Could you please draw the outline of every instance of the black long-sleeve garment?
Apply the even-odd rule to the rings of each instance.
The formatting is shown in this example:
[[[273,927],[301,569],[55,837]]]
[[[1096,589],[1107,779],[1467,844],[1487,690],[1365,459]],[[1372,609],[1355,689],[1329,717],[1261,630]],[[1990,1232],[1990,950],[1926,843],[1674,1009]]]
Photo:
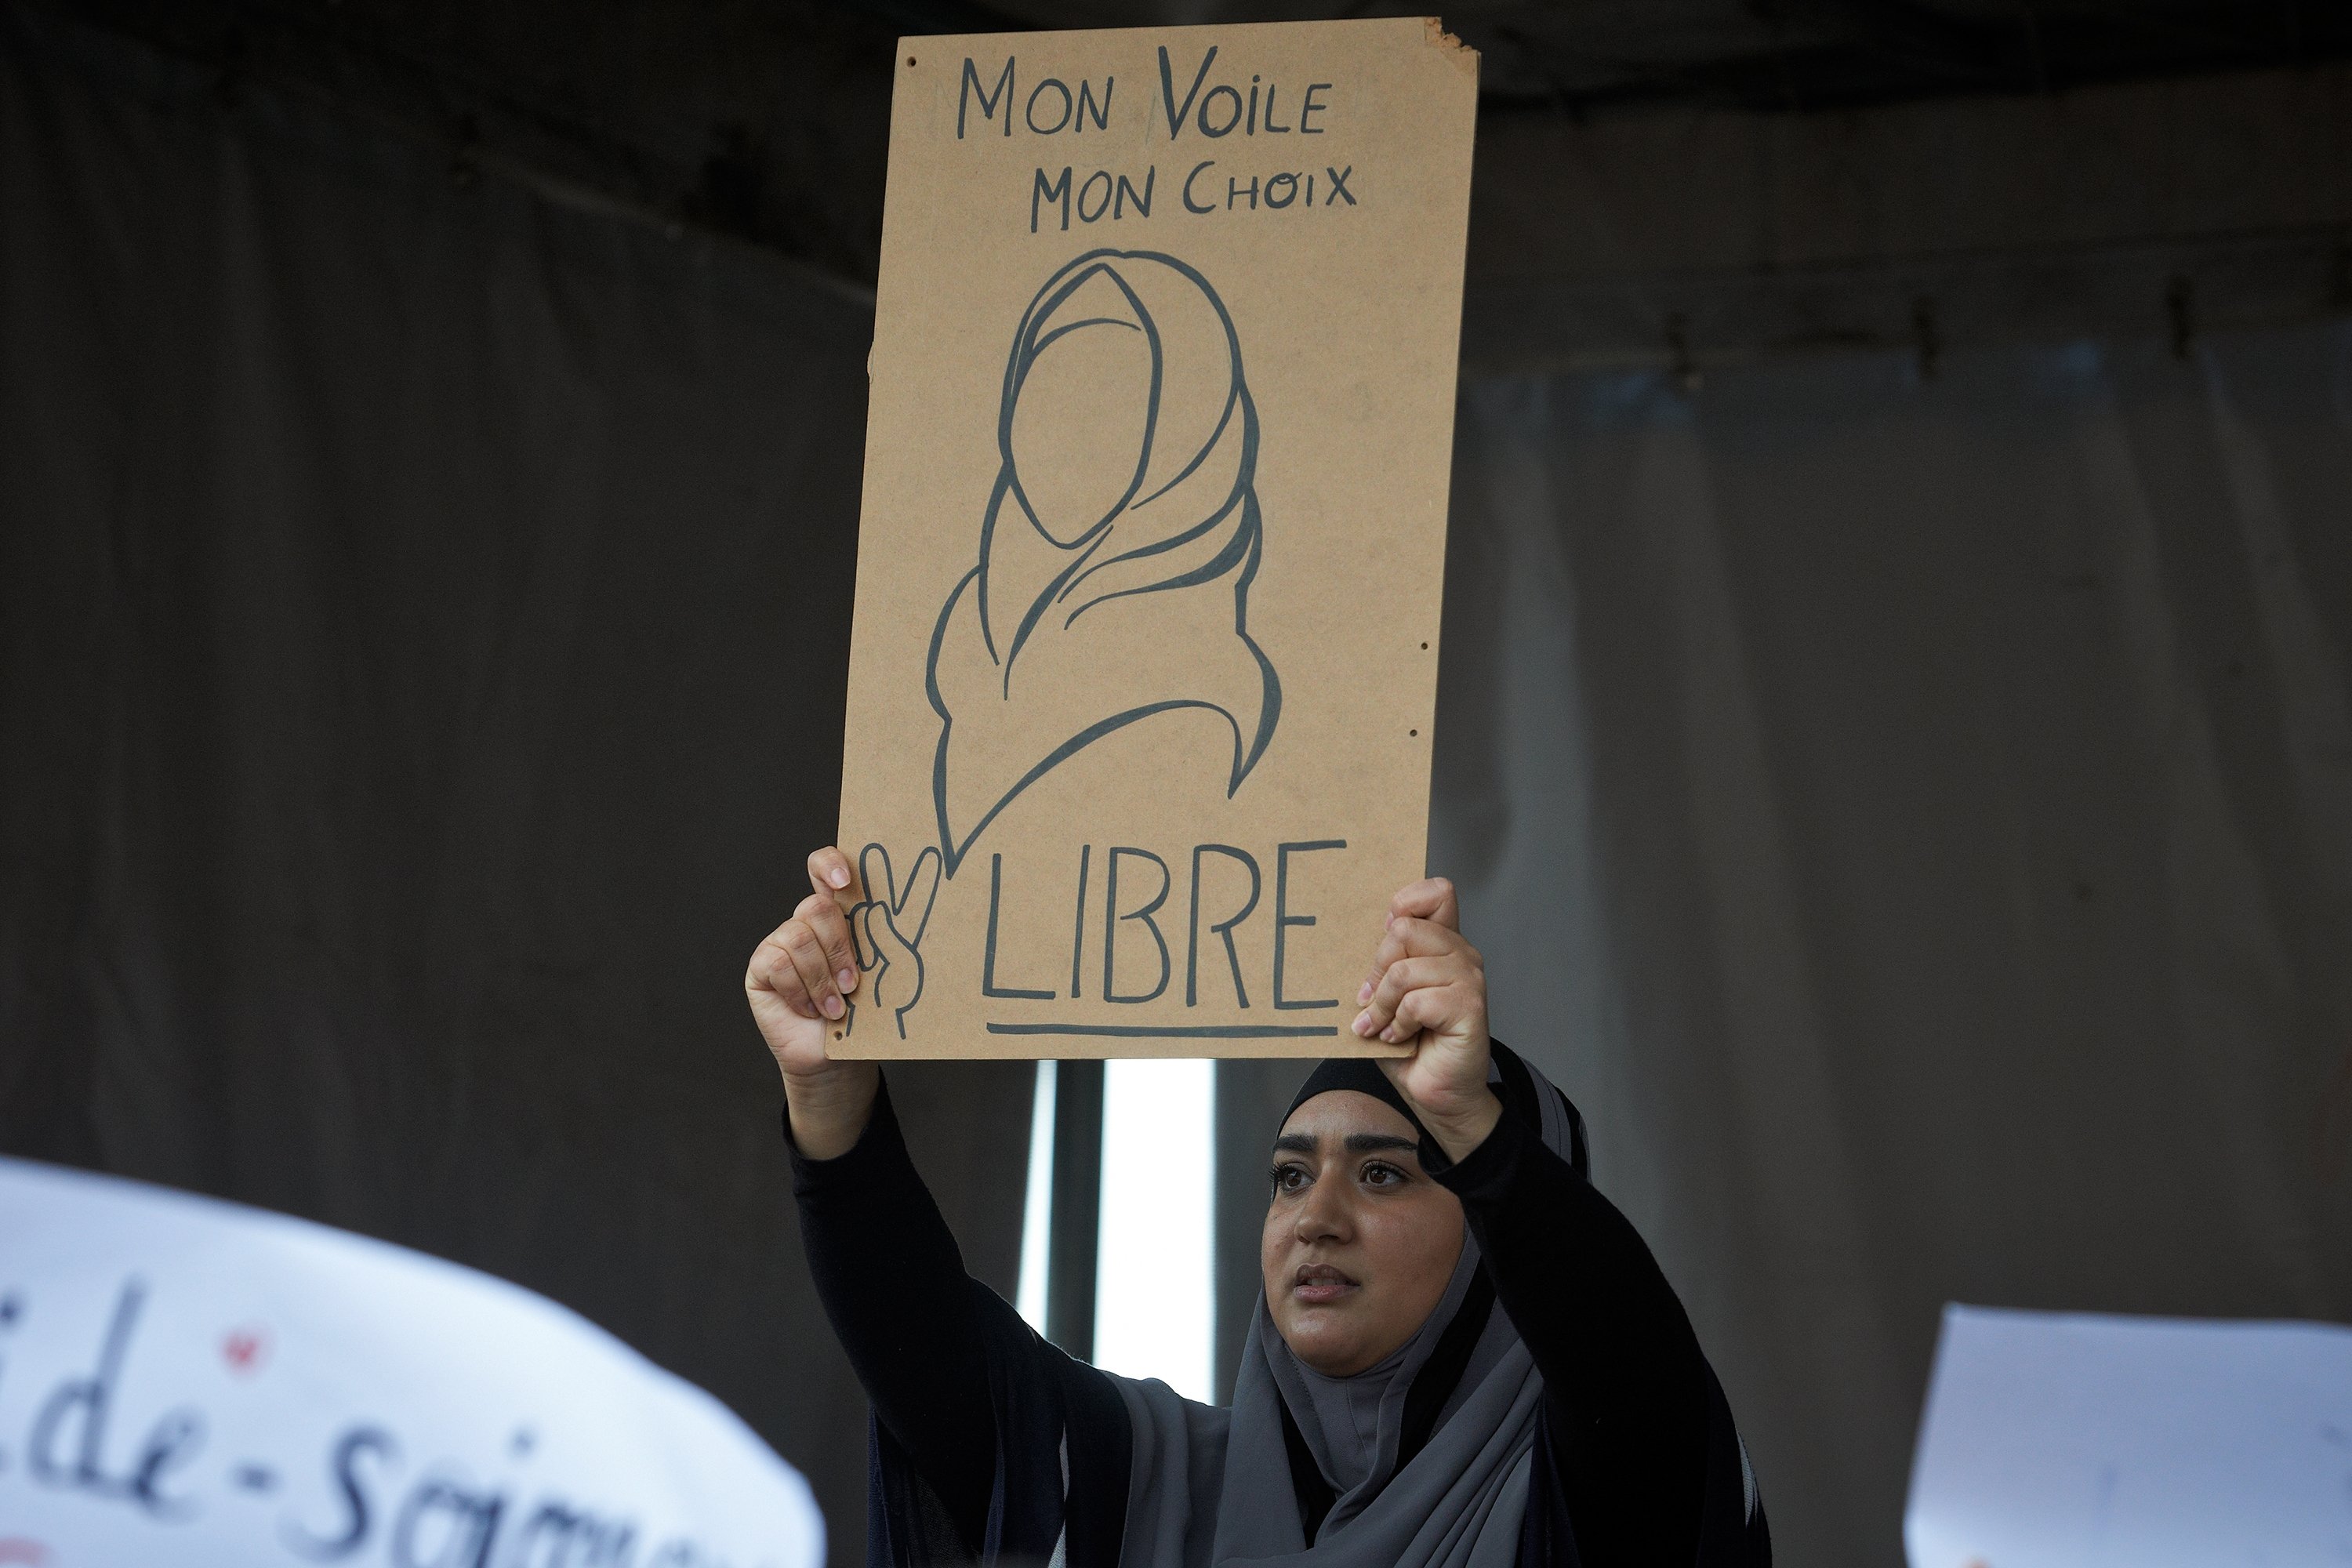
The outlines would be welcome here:
[[[1722,1395],[1678,1300],[1632,1224],[1517,1118],[1509,1114],[1467,1159],[1431,1173],[1460,1196],[1500,1302],[1544,1376],[1544,1403],[1519,1565],[1697,1563],[1702,1538],[1738,1543],[1727,1562],[1769,1563],[1766,1527]],[[803,1242],[819,1295],[883,1427],[944,1507],[960,1538],[976,1551],[989,1533],[1002,1423],[991,1390],[1024,1384],[1051,1386],[1055,1402],[1085,1401],[1123,1421],[1107,1381],[1029,1332],[1008,1304],[968,1275],[950,1230],[908,1157],[885,1085],[859,1143],[835,1161],[810,1161],[793,1152]],[[1125,1443],[1118,1454],[1074,1466],[1070,1520],[1072,1568],[1112,1568],[1124,1510]],[[1084,1470],[1121,1496],[1082,1500]],[[1087,1382],[1103,1382],[1108,1400],[1085,1400]]]

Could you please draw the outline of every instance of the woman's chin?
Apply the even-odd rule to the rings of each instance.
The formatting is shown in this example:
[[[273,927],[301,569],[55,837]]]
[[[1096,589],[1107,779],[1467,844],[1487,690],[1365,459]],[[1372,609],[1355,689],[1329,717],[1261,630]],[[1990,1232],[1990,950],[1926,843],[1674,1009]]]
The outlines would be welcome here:
[[[1339,1309],[1318,1308],[1297,1313],[1290,1322],[1282,1326],[1282,1337],[1293,1354],[1308,1368],[1325,1376],[1349,1376],[1372,1363],[1378,1356],[1366,1357],[1361,1337],[1353,1324],[1341,1321]]]

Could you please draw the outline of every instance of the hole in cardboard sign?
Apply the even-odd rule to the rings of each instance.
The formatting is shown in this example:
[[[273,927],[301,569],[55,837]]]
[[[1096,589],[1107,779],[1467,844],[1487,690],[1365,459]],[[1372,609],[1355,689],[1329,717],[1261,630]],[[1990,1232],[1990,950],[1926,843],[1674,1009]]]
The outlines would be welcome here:
[[[834,1033],[833,1038],[837,1041],[845,1037],[843,1031],[836,1030]]]
[[[908,56],[906,63],[911,68],[917,64],[916,57]]]
[[[1417,738],[1418,732],[1417,728],[1409,730],[1409,736]]]
[[[1421,648],[1425,651],[1430,646],[1425,640],[1420,644]]]

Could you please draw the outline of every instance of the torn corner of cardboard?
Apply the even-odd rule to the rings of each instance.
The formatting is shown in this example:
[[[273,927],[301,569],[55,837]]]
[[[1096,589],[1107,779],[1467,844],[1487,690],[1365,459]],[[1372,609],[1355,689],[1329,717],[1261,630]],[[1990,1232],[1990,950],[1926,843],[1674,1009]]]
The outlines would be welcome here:
[[[1446,30],[1442,19],[1435,17],[1423,17],[1425,41],[1429,47],[1442,50],[1459,66],[1475,76],[1481,60],[1479,52],[1466,45],[1456,36]]]

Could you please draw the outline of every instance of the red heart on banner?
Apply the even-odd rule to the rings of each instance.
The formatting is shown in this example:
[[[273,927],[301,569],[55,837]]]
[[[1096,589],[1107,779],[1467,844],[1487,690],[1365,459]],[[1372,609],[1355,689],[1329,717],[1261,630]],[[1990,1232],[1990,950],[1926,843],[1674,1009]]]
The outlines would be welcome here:
[[[262,1329],[240,1328],[226,1334],[222,1344],[222,1353],[231,1372],[240,1374],[248,1374],[258,1370],[268,1349],[267,1334]]]

